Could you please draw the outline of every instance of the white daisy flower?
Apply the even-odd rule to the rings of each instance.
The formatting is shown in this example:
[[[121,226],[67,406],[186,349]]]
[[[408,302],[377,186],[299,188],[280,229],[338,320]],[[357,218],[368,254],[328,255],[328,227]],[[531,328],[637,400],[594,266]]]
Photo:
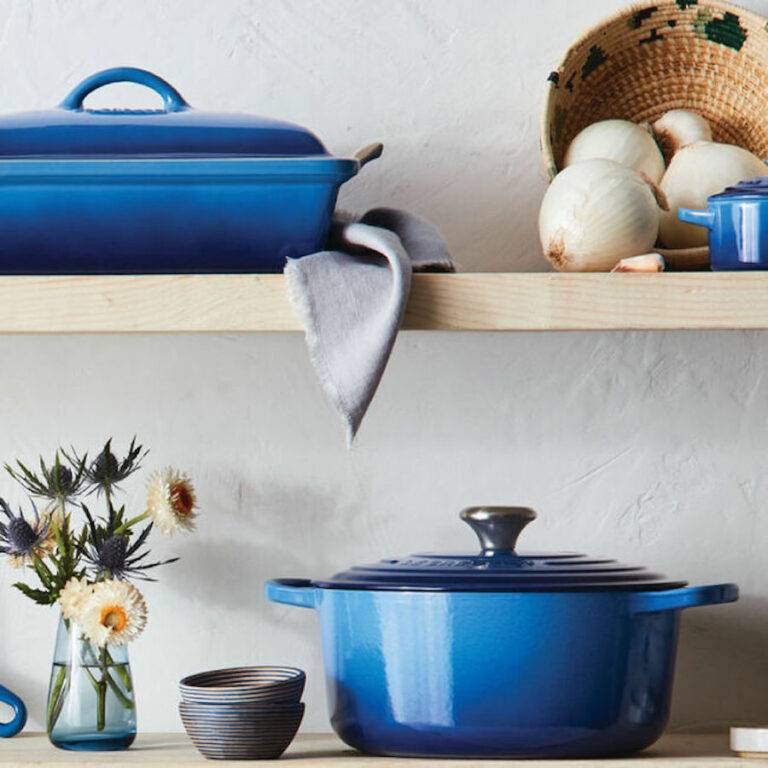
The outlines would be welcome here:
[[[79,623],[85,606],[93,592],[93,585],[89,584],[86,579],[78,579],[73,577],[66,584],[59,594],[58,602],[63,616],[66,620],[70,620]]]
[[[196,495],[190,479],[184,474],[169,467],[152,474],[148,483],[147,514],[161,532],[170,535],[178,531],[193,531],[195,522]]]
[[[79,625],[86,637],[100,648],[108,644],[115,645],[123,645],[137,638],[146,626],[147,618],[147,608],[141,592],[129,582],[114,580],[96,582],[92,587],[92,591],[81,613]]]

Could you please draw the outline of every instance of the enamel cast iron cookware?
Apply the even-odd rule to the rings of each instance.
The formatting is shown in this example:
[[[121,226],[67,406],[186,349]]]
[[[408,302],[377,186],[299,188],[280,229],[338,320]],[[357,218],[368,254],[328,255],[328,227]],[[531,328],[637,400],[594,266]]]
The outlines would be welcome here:
[[[281,272],[287,259],[323,250],[340,186],[355,175],[362,165],[381,154],[381,145],[370,145],[354,158],[332,158],[318,138],[304,128],[284,122],[242,114],[208,113],[192,109],[172,85],[148,71],[132,68],[115,68],[96,73],[79,84],[56,109],[0,117],[0,274],[232,272]],[[87,109],[83,103],[90,93],[103,86],[120,82],[138,83],[152,89],[161,97],[163,106],[159,110]]]
[[[317,610],[320,620],[327,688],[333,728],[347,744],[369,754],[436,757],[593,757],[634,753],[657,741],[668,720],[680,611],[685,608],[736,601],[739,589],[733,584],[691,587],[637,567],[571,553],[516,553],[517,536],[536,514],[527,508],[481,507],[464,510],[460,516],[475,530],[483,549],[475,554],[419,554],[352,568],[324,581],[278,579],[266,583],[266,594],[271,601]]]
[[[711,266],[714,271],[759,270],[768,270],[768,175],[749,181],[745,181],[708,198],[708,210],[679,209],[678,216],[680,220],[694,225],[707,227],[709,231],[710,256]]]

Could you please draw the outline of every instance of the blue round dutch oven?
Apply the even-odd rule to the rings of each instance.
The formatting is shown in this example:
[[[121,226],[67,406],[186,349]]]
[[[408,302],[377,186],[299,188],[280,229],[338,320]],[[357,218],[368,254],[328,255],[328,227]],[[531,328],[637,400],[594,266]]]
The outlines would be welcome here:
[[[685,608],[736,601],[739,589],[733,584],[689,587],[638,567],[572,553],[516,553],[517,535],[536,515],[528,508],[478,507],[464,510],[460,515],[479,535],[482,552],[463,555],[420,554],[353,568],[324,581],[279,578],[265,584],[269,600],[318,611],[332,726],[345,743],[363,752],[376,755],[468,758],[597,757],[635,753],[657,741],[668,721],[680,611]]]
[[[683,222],[708,228],[711,268],[716,271],[768,270],[768,175],[749,181],[742,182],[708,198],[708,210],[679,209],[678,218]]]

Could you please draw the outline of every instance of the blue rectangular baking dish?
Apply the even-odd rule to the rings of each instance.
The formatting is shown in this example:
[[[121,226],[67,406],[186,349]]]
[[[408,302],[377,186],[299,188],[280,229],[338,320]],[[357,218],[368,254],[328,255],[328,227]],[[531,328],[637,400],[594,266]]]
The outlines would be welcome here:
[[[192,110],[173,86],[148,71],[131,68],[117,68],[94,74],[76,87],[58,109],[0,117],[0,274],[33,274],[280,272],[288,258],[302,256],[323,249],[340,186],[354,176],[365,163],[381,154],[381,145],[371,145],[353,158],[332,158],[318,139],[306,129],[288,123],[237,114],[214,114]],[[101,86],[118,82],[134,82],[150,87],[164,99],[162,110],[85,110],[84,97]]]

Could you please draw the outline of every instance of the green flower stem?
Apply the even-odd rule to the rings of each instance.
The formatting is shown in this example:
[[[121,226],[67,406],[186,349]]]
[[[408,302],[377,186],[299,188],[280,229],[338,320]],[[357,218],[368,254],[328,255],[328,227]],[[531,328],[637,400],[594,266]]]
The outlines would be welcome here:
[[[97,731],[103,731],[105,727],[106,703],[106,692],[107,688],[106,684],[102,679],[97,685]]]
[[[124,666],[115,664],[108,650],[107,651],[107,659],[109,664],[114,666],[115,671],[123,684],[124,687],[128,692],[132,692],[132,682],[131,677],[128,671]]]
[[[62,692],[68,669],[67,665],[59,668],[51,693],[48,706],[47,717],[47,726],[49,734],[52,731],[61,709],[59,705]]]
[[[134,702],[129,699],[122,691],[111,675],[108,672],[105,679],[110,688],[118,700],[125,709],[133,709],[135,706]]]
[[[85,670],[91,683],[93,687],[95,692],[98,693],[98,686],[99,684],[95,677],[88,667],[83,667]]]
[[[105,727],[106,711],[106,702],[107,684],[106,679],[108,674],[107,669],[106,647],[100,651],[100,667],[102,674],[102,678],[97,684],[97,731],[103,731]]]
[[[128,529],[137,524],[145,520],[149,517],[149,512],[145,511],[145,512],[125,522],[120,526],[116,528],[113,535],[119,535],[125,533]]]
[[[122,692],[112,676],[111,672],[114,671],[121,680],[128,691],[132,691],[132,685],[129,672],[122,666],[115,663],[106,645],[105,648],[100,652],[100,656],[106,654],[106,667],[102,666],[102,676],[121,702],[124,707],[131,709],[135,706],[133,702],[126,697]],[[97,661],[90,642],[89,642],[86,649],[91,658],[101,664],[100,660]],[[88,674],[95,689],[98,684],[86,665],[84,668]]]
[[[107,690],[110,689],[122,706],[127,709],[134,709],[135,705],[123,692],[112,676],[110,666],[113,662],[111,656],[106,647],[101,649],[99,656],[99,662],[102,675],[101,680],[96,683],[97,703],[97,730],[101,731],[105,729],[106,709],[106,700]],[[119,674],[126,671],[115,665],[114,670]]]

